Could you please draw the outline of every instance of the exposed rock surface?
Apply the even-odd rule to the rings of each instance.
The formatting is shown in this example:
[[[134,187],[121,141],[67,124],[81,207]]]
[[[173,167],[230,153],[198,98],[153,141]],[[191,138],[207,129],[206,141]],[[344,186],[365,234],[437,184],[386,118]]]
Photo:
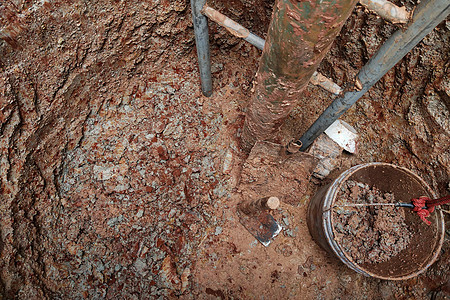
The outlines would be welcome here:
[[[260,51],[228,34],[223,29],[211,24],[212,59],[214,70],[214,95],[210,99],[200,95],[189,3],[183,0],[131,1],[60,1],[16,0],[0,3],[0,27],[10,36],[0,41],[0,293],[4,299],[127,298],[131,299],[182,296],[188,298],[233,296],[237,298],[260,297],[261,286],[236,282],[224,291],[210,284],[211,278],[202,277],[197,264],[199,254],[208,253],[201,266],[212,267],[218,260],[237,254],[231,243],[225,252],[215,253],[216,242],[227,243],[227,233],[233,228],[246,252],[245,260],[225,260],[229,271],[240,272],[243,281],[252,267],[252,255],[265,253],[240,226],[230,227],[231,205],[243,160],[234,137],[242,124],[242,113],[249,98]],[[342,170],[355,163],[379,160],[396,163],[416,171],[440,194],[447,193],[450,170],[448,117],[449,103],[449,21],[443,23],[372,89],[344,118],[361,133],[360,152],[352,158],[347,156],[339,163]],[[287,272],[278,264],[270,273],[273,286],[266,296],[286,295],[294,297],[303,290],[313,297],[353,297],[363,295],[370,297],[425,297],[434,293],[440,298],[447,289],[449,275],[448,236],[440,261],[421,277],[404,283],[383,282],[361,277],[335,261],[313,243],[310,237],[295,234],[295,224],[304,224],[304,220],[294,219],[305,211],[303,203],[285,206],[278,217],[291,229],[274,250],[298,268],[297,273]],[[322,66],[322,71],[341,85],[350,80],[395,27],[357,7]],[[262,36],[268,25],[272,1],[253,0],[217,1],[211,4]],[[306,129],[331,99],[330,95],[316,87],[310,87],[282,133],[287,140]],[[299,250],[306,243],[314,257],[303,257]],[[311,183],[304,194],[312,194],[316,187]],[[330,270],[336,273],[332,281],[326,274]]]

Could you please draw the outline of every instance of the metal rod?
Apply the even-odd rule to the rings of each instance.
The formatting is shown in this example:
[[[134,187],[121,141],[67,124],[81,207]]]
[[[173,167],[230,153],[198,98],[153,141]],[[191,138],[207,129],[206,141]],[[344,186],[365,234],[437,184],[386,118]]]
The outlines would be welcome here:
[[[201,12],[211,20],[224,27],[232,34],[237,37],[242,38],[259,49],[260,50],[264,50],[265,41],[264,39],[254,34],[240,24],[205,4]],[[336,95],[338,95],[343,91],[342,88],[331,80],[320,73],[314,72],[309,83],[320,86],[326,90]]]
[[[273,197],[267,197],[252,201],[244,202],[239,204],[238,207],[242,212],[249,215],[252,214],[256,213],[262,210],[273,210],[279,207],[280,203],[280,201],[278,197],[271,196]]]
[[[215,22],[222,26],[226,29],[232,34],[237,37],[242,38],[258,48],[258,49],[263,50],[265,41],[258,36],[250,32],[249,30],[233,20],[214,9],[205,4],[201,12],[210,19]]]
[[[450,0],[429,0],[420,3],[415,11],[411,25],[405,31],[398,30],[381,46],[379,50],[360,71],[357,77],[355,84],[361,90],[346,92],[343,97],[337,98],[331,104],[314,123],[303,135],[300,139],[303,145],[301,149],[303,151],[322,133],[335,121],[343,114],[382,77],[416,45],[442,21],[445,19],[450,12]]]
[[[193,21],[195,36],[200,75],[202,91],[205,96],[209,97],[212,93],[212,88],[211,65],[210,56],[209,39],[207,19],[201,12],[202,9],[205,4],[206,0],[190,0],[191,4]]]

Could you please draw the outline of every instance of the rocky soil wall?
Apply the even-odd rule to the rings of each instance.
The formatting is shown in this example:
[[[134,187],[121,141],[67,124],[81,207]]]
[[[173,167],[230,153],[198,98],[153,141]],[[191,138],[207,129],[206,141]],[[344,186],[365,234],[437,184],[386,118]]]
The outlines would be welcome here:
[[[252,83],[260,54],[258,50],[212,24],[210,28],[215,93],[211,99],[200,94],[189,2],[184,0],[126,1],[61,1],[15,0],[0,3],[0,27],[2,31],[0,46],[0,293],[4,299],[126,298],[131,299],[166,297],[235,296],[256,295],[258,291],[239,289],[239,284],[223,291],[209,288],[208,281],[197,273],[198,254],[214,245],[214,239],[222,236],[223,215],[238,183],[239,164],[243,159],[234,137],[242,124],[242,115],[252,91]],[[450,166],[450,71],[450,21],[445,21],[382,79],[344,118],[358,129],[361,135],[359,154],[342,158],[339,171],[359,162],[372,161],[392,162],[415,170],[441,195],[448,193]],[[335,45],[320,67],[321,71],[343,86],[396,28],[357,6]],[[425,275],[413,282],[386,284],[351,275],[350,280],[318,285],[310,290],[312,295],[339,295],[338,287],[358,292],[365,291],[374,297],[390,293],[394,295],[441,295],[449,286],[449,244],[447,235],[442,259]],[[319,88],[310,86],[278,138],[280,142],[300,136],[333,97]],[[215,1],[210,3],[263,37],[270,20],[272,1],[254,0]],[[309,262],[308,270],[297,273],[301,278],[313,268]],[[218,258],[211,254],[207,259],[211,262]],[[311,193],[317,187],[311,182]]]

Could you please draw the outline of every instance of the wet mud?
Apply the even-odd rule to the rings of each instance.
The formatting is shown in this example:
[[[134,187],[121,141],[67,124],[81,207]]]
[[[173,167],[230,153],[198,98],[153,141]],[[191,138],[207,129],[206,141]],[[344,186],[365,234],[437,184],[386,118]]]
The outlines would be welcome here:
[[[332,214],[332,219],[336,241],[341,245],[346,253],[358,264],[362,265],[368,263],[373,264],[387,261],[407,248],[411,239],[413,232],[409,230],[409,226],[405,222],[405,208],[400,208],[392,206],[377,206],[357,207],[339,206],[347,204],[380,203],[395,203],[395,198],[393,194],[389,193],[383,193],[375,187],[359,182],[349,180],[344,183],[337,197],[336,205]]]

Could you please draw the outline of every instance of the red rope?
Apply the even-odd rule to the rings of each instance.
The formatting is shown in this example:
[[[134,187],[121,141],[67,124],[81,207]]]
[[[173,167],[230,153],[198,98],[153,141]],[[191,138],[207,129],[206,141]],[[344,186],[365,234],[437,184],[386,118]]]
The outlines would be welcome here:
[[[431,223],[430,221],[426,219],[430,214],[434,211],[435,207],[440,205],[450,203],[450,195],[434,200],[424,196],[422,196],[417,199],[412,199],[412,202],[414,206],[413,211],[417,212],[418,215],[421,219],[423,221],[428,225],[432,224]]]

